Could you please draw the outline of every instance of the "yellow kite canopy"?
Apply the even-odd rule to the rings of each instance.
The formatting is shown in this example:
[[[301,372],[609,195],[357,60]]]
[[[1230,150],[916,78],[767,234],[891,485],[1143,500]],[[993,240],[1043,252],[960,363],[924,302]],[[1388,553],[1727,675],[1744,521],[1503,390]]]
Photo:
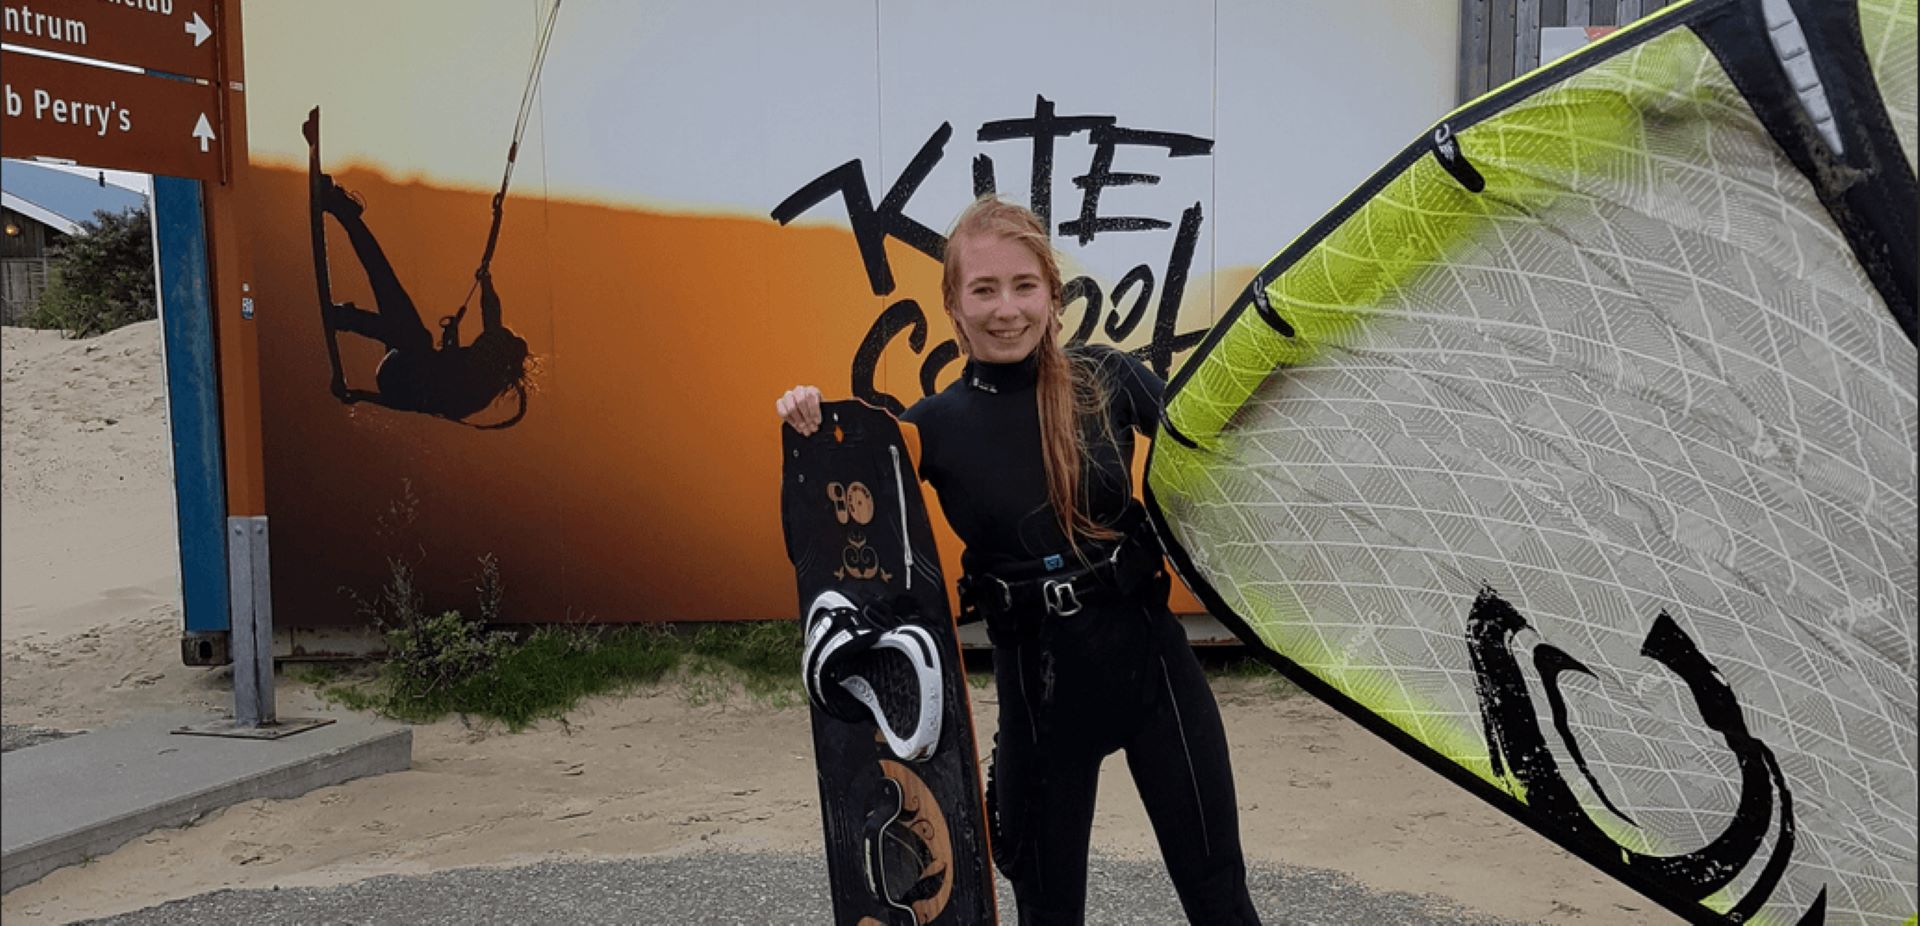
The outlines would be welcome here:
[[[1173,383],[1147,479],[1175,563],[1208,607],[1317,694],[1430,765],[1683,916],[1707,922],[1903,924],[1916,912],[1916,597],[1920,594],[1915,321],[1915,1],[1698,0],[1679,5],[1454,112],[1266,266]]]

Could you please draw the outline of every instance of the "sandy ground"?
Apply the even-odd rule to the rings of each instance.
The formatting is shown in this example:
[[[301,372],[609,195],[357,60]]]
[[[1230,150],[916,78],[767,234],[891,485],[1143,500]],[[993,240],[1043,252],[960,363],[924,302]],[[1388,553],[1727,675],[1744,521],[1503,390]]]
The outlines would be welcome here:
[[[710,850],[817,853],[820,833],[806,712],[738,696],[714,702],[671,682],[630,696],[592,700],[559,722],[516,735],[450,720],[415,728],[413,769],[318,791],[297,799],[240,804],[181,829],[156,832],[88,864],[60,871],[0,898],[6,923],[49,923],[129,911],[215,889],[334,885],[379,875],[568,858],[668,855]],[[177,568],[157,327],[151,322],[82,343],[12,328],[4,329],[4,614],[0,618],[0,723],[72,730],[92,729],[137,716],[191,707],[230,710],[230,673],[180,666]],[[1307,697],[1277,698],[1259,681],[1218,682],[1239,787],[1244,843],[1255,860],[1337,870],[1377,889],[1436,894],[1491,915],[1558,924],[1673,922],[1645,901]],[[1094,846],[1110,854],[1155,858],[1153,837],[1122,761],[1104,768]],[[282,717],[334,712],[304,686],[282,677],[278,706]],[[978,729],[990,730],[996,707],[991,689],[975,692]]]
[[[5,457],[0,483],[0,554],[4,559],[0,596],[6,640],[45,634],[64,635],[99,625],[168,613],[179,597],[167,423],[157,322],[146,322],[89,340],[67,341],[50,332],[0,327],[0,397],[0,451]]]

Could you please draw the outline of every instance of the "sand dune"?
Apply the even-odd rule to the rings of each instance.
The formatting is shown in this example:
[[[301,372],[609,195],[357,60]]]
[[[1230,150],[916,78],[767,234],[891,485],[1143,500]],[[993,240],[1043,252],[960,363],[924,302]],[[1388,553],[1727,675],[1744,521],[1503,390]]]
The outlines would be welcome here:
[[[177,611],[179,584],[159,322],[139,323],[93,339],[69,341],[52,332],[8,327],[1,330],[5,371],[0,374],[0,448],[4,454],[0,547],[6,581],[0,585],[5,640],[67,635],[132,615],[155,616]]]

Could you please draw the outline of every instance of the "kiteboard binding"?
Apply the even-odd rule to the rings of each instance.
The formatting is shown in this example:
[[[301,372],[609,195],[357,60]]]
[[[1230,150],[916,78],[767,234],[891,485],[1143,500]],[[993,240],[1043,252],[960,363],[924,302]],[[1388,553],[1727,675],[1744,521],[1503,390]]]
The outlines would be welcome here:
[[[795,568],[804,641],[802,674],[809,702],[835,922],[849,926],[930,926],[996,923],[992,869],[973,729],[955,627],[908,441],[896,419],[882,410],[851,401],[824,404],[822,427],[809,437],[783,426],[782,519],[788,554]]]

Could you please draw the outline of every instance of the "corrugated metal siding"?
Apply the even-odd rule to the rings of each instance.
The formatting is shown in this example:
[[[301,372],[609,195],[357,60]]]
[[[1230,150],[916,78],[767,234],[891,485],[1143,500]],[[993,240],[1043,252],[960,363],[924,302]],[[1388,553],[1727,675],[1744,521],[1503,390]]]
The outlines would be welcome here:
[[[1540,29],[1553,27],[1623,25],[1650,14],[1675,0],[1462,0],[1459,82],[1460,99],[1463,103],[1534,69],[1540,62]]]

